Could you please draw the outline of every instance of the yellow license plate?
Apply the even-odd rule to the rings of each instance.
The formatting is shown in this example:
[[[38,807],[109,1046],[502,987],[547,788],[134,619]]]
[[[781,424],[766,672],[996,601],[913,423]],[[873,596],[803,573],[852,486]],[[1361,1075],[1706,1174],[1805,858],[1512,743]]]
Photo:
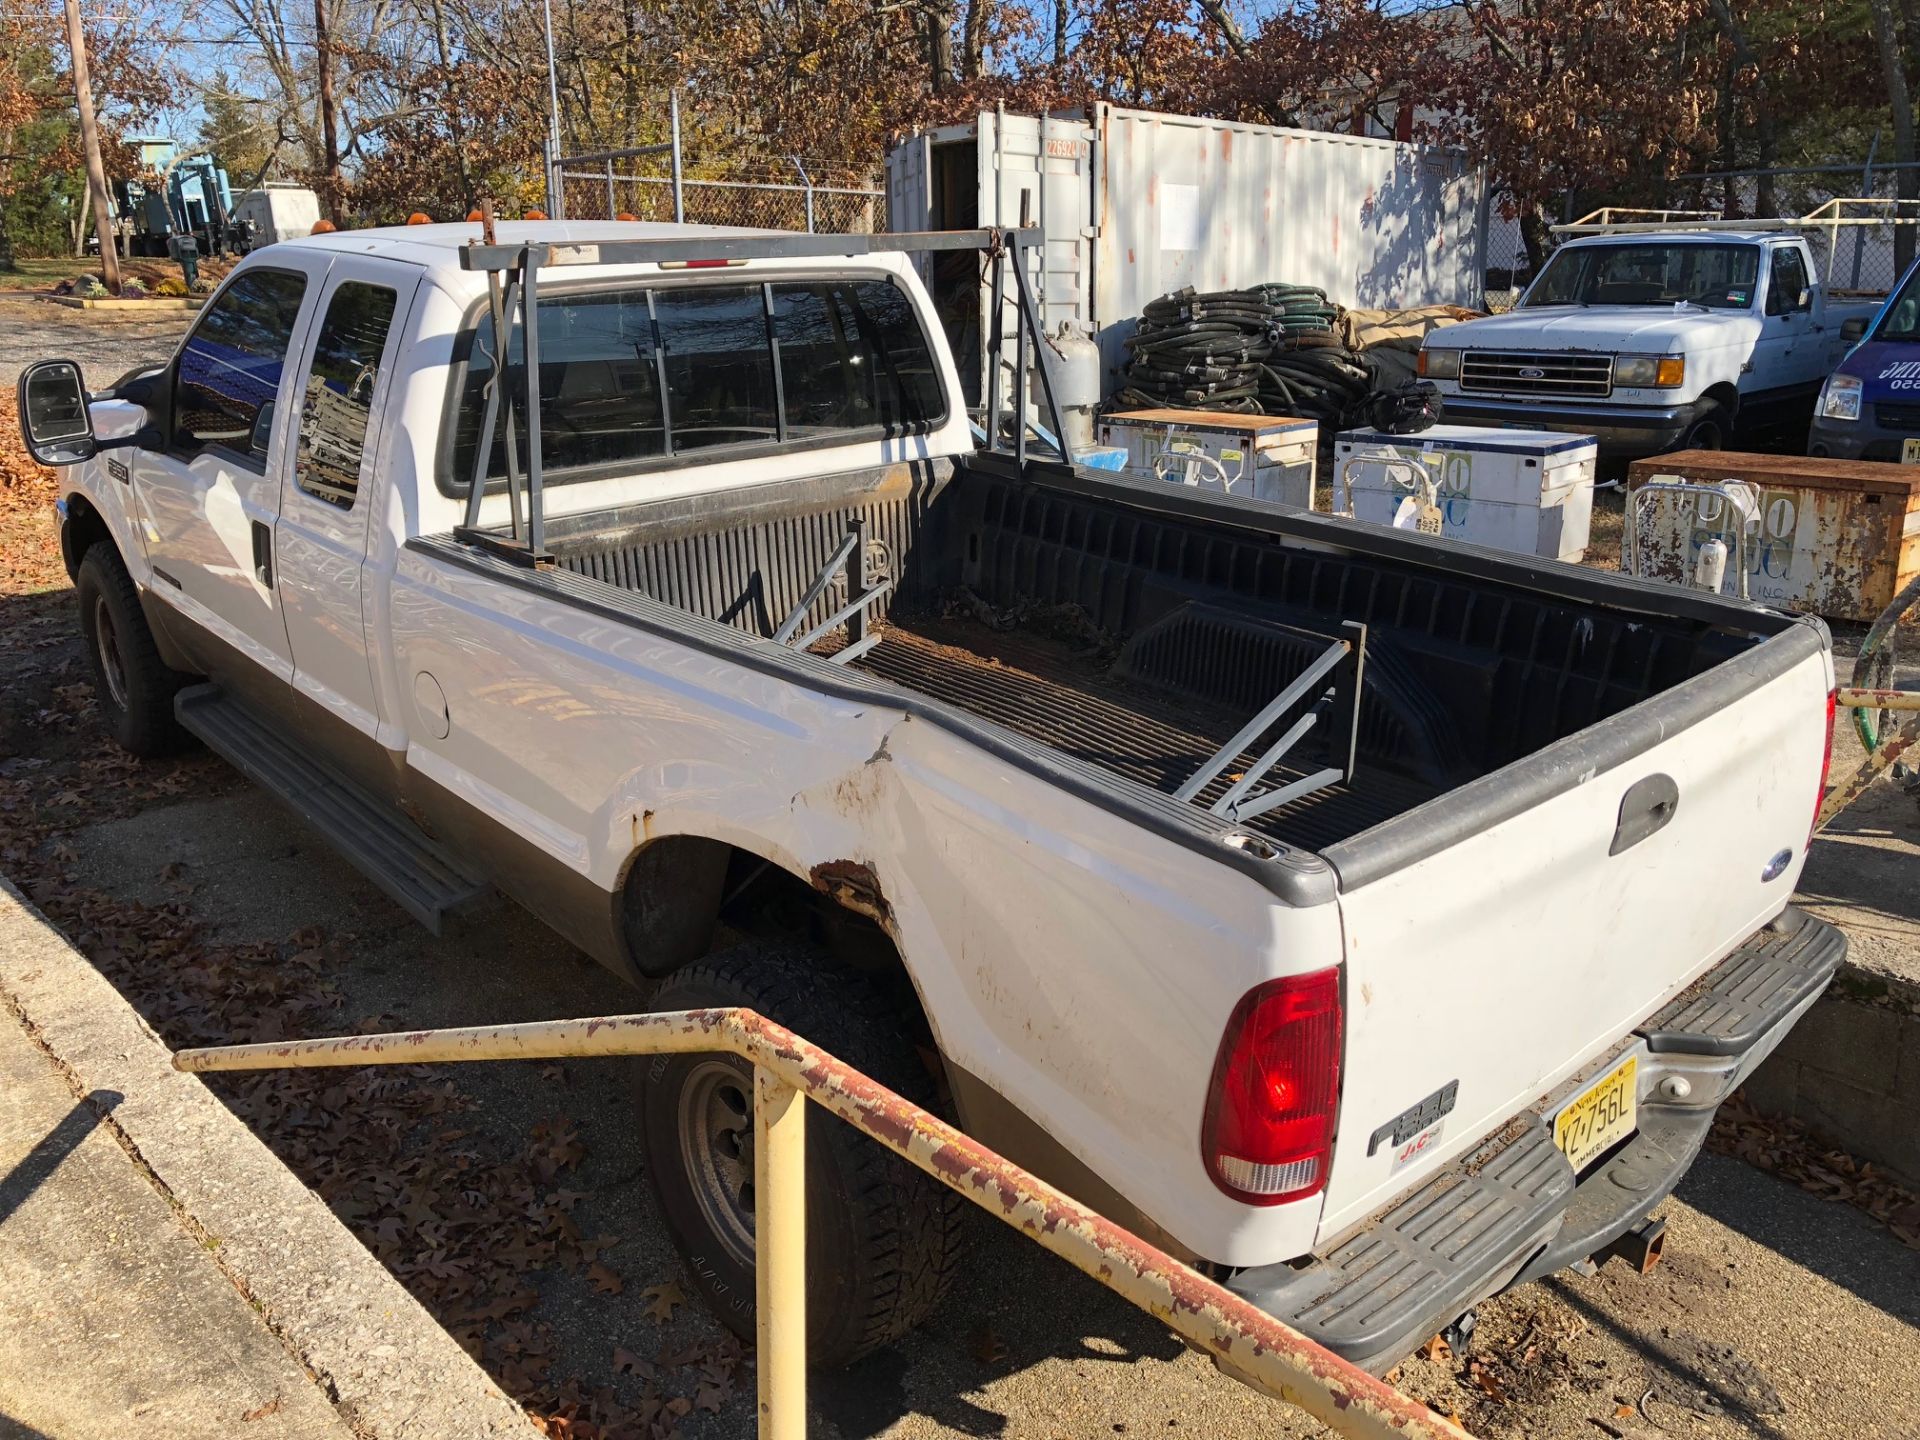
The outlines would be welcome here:
[[[1636,1057],[1629,1057],[1561,1110],[1555,1121],[1554,1139],[1576,1173],[1636,1129]]]
[[[1920,438],[1904,438],[1902,443],[1901,464],[1920,464]]]

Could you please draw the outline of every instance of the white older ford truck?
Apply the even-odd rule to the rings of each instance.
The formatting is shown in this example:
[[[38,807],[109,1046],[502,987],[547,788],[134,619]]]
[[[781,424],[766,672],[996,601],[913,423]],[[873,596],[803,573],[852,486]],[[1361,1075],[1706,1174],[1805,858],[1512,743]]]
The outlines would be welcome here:
[[[1437,386],[1448,422],[1570,431],[1595,435],[1604,454],[1631,458],[1678,449],[1724,449],[1737,433],[1805,425],[1823,382],[1859,333],[1841,334],[1848,320],[1863,321],[1877,310],[1877,299],[1836,300],[1826,292],[1806,239],[1789,231],[1712,229],[1582,236],[1557,249],[1512,311],[1440,330],[1427,340],[1418,371]]]
[[[1036,232],[834,237],[543,222],[344,233],[270,246],[236,266],[168,363],[87,397],[73,365],[43,362],[22,376],[23,424],[35,453],[64,465],[61,532],[104,716],[122,746],[147,755],[194,734],[285,801],[428,924],[490,882],[671,1009],[732,1002],[764,1010],[1211,1273],[1298,1329],[1378,1370],[1500,1289],[1628,1242],[1687,1169],[1717,1107],[1826,986],[1845,940],[1789,906],[1825,773],[1833,663],[1818,619],[1267,504],[1096,474],[973,435],[954,363],[906,250],[985,246],[1029,265]],[[958,1263],[957,1201],[918,1173],[816,1110],[813,1293],[816,1354],[846,1360],[924,1317]],[[753,1181],[749,1077],[727,1057],[659,1060],[638,1098],[654,1186],[700,1292],[737,1328],[751,1326]]]

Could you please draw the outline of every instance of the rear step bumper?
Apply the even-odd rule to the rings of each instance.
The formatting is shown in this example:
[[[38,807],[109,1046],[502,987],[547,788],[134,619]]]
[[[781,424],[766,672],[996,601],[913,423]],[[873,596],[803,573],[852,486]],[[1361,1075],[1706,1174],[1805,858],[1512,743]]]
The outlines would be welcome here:
[[[1774,1048],[1823,991],[1846,954],[1846,937],[1837,929],[1790,907],[1642,1025],[1603,1065],[1631,1052],[1639,1057],[1639,1129],[1619,1150],[1578,1179],[1552,1140],[1549,1101],[1520,1114],[1447,1171],[1368,1218],[1349,1238],[1303,1265],[1282,1264],[1238,1271],[1226,1287],[1354,1363],[1380,1374],[1483,1298],[1596,1254],[1641,1221],[1674,1190],[1695,1158],[1721,1103]]]

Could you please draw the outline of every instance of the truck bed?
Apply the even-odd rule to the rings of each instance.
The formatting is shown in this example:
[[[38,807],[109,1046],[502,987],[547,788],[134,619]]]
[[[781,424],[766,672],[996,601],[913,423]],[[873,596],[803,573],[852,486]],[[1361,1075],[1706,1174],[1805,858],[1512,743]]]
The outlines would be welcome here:
[[[1691,617],[1679,591],[1640,610],[1578,598],[1579,585],[1622,587],[1567,567],[1467,550],[1413,547],[1425,563],[1403,563],[1365,552],[1380,531],[1245,502],[1195,501],[1176,487],[1059,472],[1059,485],[1036,484],[985,459],[772,485],[554,519],[549,543],[560,567],[766,638],[798,603],[858,515],[867,522],[867,580],[893,587],[874,608],[878,641],[851,668],[964,710],[1120,778],[1169,795],[1354,621],[1367,627],[1357,762],[1350,781],[1285,805],[1250,823],[1285,845],[1316,851],[1338,844],[1705,671],[1751,647],[1788,621],[1756,612],[1753,630],[1728,627],[1725,606]],[[1329,747],[1306,743],[1270,776],[1278,784],[1327,765]],[[1194,798],[1203,810],[1254,760],[1266,736]],[[1300,526],[1362,539],[1353,552],[1282,532]],[[847,598],[840,581],[810,608],[808,627],[829,617]],[[829,657],[847,642],[841,630],[811,647]]]
[[[977,620],[927,615],[896,615],[881,628],[882,644],[852,663],[859,669],[920,693],[939,696],[1061,752],[1169,795],[1242,726],[1247,716],[1218,705],[1183,703],[1168,694],[1122,680],[1096,654],[1027,629],[997,630]],[[1377,768],[1359,773],[1353,785],[1338,785],[1287,804],[1251,822],[1252,827],[1286,843],[1314,849],[1356,833],[1438,794],[1439,788]],[[1199,794],[1195,803],[1209,806],[1258,756],[1252,746]],[[1271,772],[1274,784],[1305,776],[1312,766],[1283,762]],[[844,644],[844,634],[819,645],[819,653],[832,654]]]

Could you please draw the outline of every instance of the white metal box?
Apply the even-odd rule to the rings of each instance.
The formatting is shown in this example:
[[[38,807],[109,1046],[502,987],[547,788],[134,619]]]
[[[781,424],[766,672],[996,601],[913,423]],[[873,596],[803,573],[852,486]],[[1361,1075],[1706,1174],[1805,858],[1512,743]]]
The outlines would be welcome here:
[[[1435,483],[1444,536],[1516,552],[1578,563],[1588,546],[1597,448],[1593,437],[1561,433],[1439,425],[1411,435],[1393,435],[1371,430],[1344,431],[1336,438],[1332,504],[1341,508],[1350,487],[1352,511],[1357,519],[1391,526],[1407,498],[1419,499],[1407,460],[1418,461]]]
[[[1312,505],[1319,424],[1298,418],[1172,409],[1112,413],[1097,420],[1096,435],[1100,444],[1126,450],[1125,470],[1142,476],[1186,483],[1189,477],[1202,488],[1223,489],[1233,495],[1285,503],[1309,510]],[[1181,455],[1196,454],[1206,459],[1189,467]]]

